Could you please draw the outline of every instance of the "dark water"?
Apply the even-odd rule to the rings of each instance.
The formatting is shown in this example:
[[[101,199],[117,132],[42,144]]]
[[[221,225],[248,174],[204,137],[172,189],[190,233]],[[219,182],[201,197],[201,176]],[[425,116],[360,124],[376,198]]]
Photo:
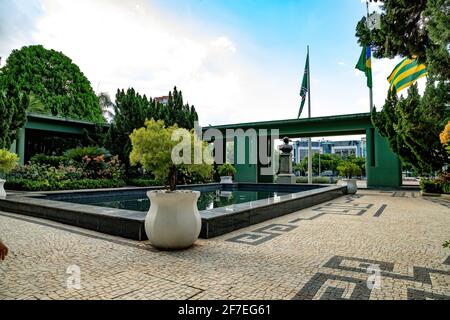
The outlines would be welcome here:
[[[217,191],[202,192],[198,202],[198,210],[204,210],[222,207],[230,205],[265,199],[277,196],[281,196],[289,193],[264,191],[225,191],[215,190]],[[105,207],[137,211],[148,211],[150,204],[149,200],[146,196],[132,197],[124,195],[125,196],[93,197],[88,198],[67,200],[69,202]]]

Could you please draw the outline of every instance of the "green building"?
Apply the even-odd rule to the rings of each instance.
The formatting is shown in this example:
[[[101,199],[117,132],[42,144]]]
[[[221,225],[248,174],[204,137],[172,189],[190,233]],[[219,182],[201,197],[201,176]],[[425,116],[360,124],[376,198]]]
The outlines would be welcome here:
[[[18,137],[12,144],[10,151],[18,154],[21,165],[26,164],[33,155],[42,153],[50,155],[55,154],[60,154],[66,150],[75,147],[89,144],[90,136],[98,132],[106,129],[108,125],[95,123],[84,121],[46,115],[32,113],[28,113],[25,126],[19,130]]]

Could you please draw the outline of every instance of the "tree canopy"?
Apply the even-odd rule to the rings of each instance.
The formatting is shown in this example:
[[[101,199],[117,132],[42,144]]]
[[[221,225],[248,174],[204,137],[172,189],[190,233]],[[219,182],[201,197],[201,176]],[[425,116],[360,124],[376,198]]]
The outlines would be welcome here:
[[[5,86],[9,88],[6,99],[17,99],[18,94],[32,95],[35,101],[39,101],[40,108],[44,107],[45,112],[57,116],[61,116],[100,123],[104,122],[98,99],[93,90],[89,81],[80,70],[78,66],[73,63],[71,59],[60,52],[53,50],[48,50],[40,45],[25,46],[19,50],[13,50],[11,54],[8,58],[4,67],[0,69],[0,77],[3,78],[1,82],[4,90]],[[11,87],[15,87],[13,91]]]
[[[398,55],[403,57],[410,56],[417,56],[421,63],[426,63],[429,69],[439,81],[449,79],[450,73],[450,56],[448,52],[447,46],[450,41],[450,17],[449,12],[450,4],[450,0],[417,0],[413,1],[397,0],[385,0],[379,2],[383,3],[383,12],[381,16],[381,28],[370,31],[367,27],[365,17],[357,24],[356,35],[361,45],[371,45],[375,58],[393,58]]]
[[[445,150],[439,142],[439,134],[443,129],[450,116],[448,105],[450,90],[450,57],[447,46],[450,41],[450,17],[449,12],[450,0],[419,0],[415,1],[393,0],[383,0],[380,29],[369,30],[366,25],[366,18],[361,19],[356,28],[356,35],[361,45],[372,45],[374,56],[378,58],[411,57],[417,57],[420,63],[426,64],[429,73],[425,91],[423,97],[420,96],[416,84],[409,88],[407,98],[398,97],[395,91],[389,92],[383,109],[378,114],[375,109],[372,115],[372,121],[382,136],[387,138],[391,147],[400,157],[403,163],[410,163],[419,173],[428,173],[441,170],[448,160]]]
[[[22,93],[18,92],[17,88],[14,84],[14,79],[9,76],[4,76],[0,74],[0,145],[0,149],[9,149],[12,143],[17,137],[19,128],[22,128],[26,120],[26,109],[29,103],[29,99],[28,96]]]
[[[183,103],[183,99],[182,92],[175,87],[173,93],[169,92],[168,104],[162,104],[151,98],[147,98],[146,95],[141,95],[132,88],[129,88],[126,92],[122,89],[117,91],[115,103],[113,106],[114,110],[114,117],[107,135],[107,147],[123,161],[128,169],[129,165],[129,155],[132,149],[132,145],[129,137],[133,130],[143,127],[146,120],[163,120],[165,124],[170,127],[176,124],[179,128],[184,128],[189,130],[194,128],[194,122],[199,119],[194,107]]]
[[[144,168],[152,172],[158,180],[163,181],[170,190],[175,190],[178,180],[178,171],[183,169],[189,172],[198,174],[205,179],[212,174],[213,166],[207,163],[203,157],[199,163],[195,163],[194,148],[200,149],[202,157],[207,149],[207,143],[195,138],[193,130],[190,132],[185,129],[181,129],[176,125],[166,127],[163,120],[154,121],[153,119],[145,122],[145,127],[134,130],[130,136],[133,147],[130,157],[132,165],[142,164]],[[173,158],[173,151],[175,146],[182,144],[183,159],[188,161],[176,164]],[[180,140],[172,140],[176,131]],[[185,137],[188,137],[188,141],[184,141]],[[185,154],[187,149],[189,153]],[[212,157],[208,160],[212,161]]]

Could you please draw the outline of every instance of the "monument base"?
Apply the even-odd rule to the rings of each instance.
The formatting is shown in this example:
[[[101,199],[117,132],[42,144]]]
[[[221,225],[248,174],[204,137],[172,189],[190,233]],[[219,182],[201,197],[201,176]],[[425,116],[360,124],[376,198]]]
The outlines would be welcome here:
[[[277,183],[280,184],[295,184],[296,182],[296,176],[293,174],[279,174],[277,177]]]

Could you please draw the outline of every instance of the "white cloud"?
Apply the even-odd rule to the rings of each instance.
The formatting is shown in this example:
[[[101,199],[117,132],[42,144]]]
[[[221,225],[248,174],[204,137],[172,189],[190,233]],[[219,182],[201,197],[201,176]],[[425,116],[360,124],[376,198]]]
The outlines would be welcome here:
[[[114,0],[40,0],[41,14],[33,24],[32,33],[23,38],[18,36],[14,44],[7,43],[8,50],[33,43],[40,43],[46,47],[64,52],[77,64],[89,79],[95,91],[105,91],[114,96],[117,88],[133,87],[139,92],[153,97],[167,94],[175,85],[182,90],[186,101],[196,106],[202,125],[246,122],[294,118],[297,114],[300,101],[299,93],[303,70],[303,60],[296,66],[284,64],[279,55],[267,64],[241,47],[238,39],[223,31],[216,33],[206,28],[201,29],[178,19],[145,0],[126,1]],[[336,75],[312,73],[312,90],[313,116],[318,116],[364,112],[368,109],[368,100],[364,94],[366,90],[363,72],[349,68],[342,68],[342,74]],[[380,62],[373,61],[376,106],[382,105],[387,91],[387,83],[385,79],[395,65],[396,61]],[[263,50],[255,44],[244,43],[255,49],[253,53]],[[4,47],[0,38],[0,55]]]
[[[212,44],[214,47],[223,48],[229,49],[231,52],[236,53],[237,50],[235,46],[232,41],[230,41],[227,37],[223,36],[222,36],[212,41]]]

